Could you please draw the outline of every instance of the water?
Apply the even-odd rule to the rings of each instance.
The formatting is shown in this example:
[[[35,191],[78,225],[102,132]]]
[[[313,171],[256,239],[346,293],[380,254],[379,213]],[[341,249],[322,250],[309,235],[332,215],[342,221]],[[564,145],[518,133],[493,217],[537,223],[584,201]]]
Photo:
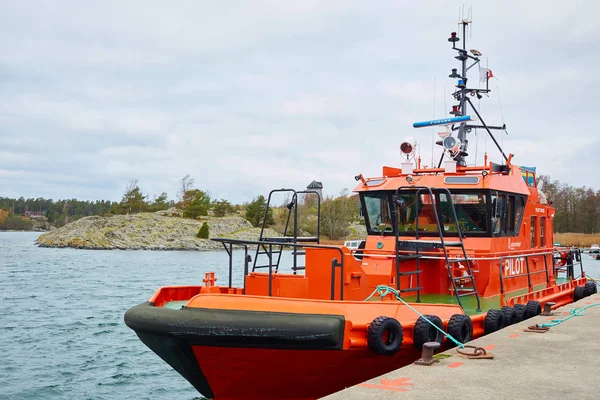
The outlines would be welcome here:
[[[199,394],[191,385],[140,342],[135,333],[124,324],[123,315],[127,309],[148,299],[158,287],[166,285],[191,284],[202,284],[203,270],[212,269],[225,283],[226,252],[97,251],[37,248],[33,243],[39,233],[0,233],[0,399],[199,399]]]
[[[199,395],[192,386],[140,342],[134,332],[124,325],[123,315],[129,307],[147,300],[159,286],[185,284],[202,284],[203,272],[213,269],[220,278],[217,284],[226,284],[226,254],[222,252],[97,251],[38,248],[32,244],[38,233],[0,233],[0,399],[189,399],[200,399]],[[586,255],[583,262],[589,275],[600,278],[600,263]],[[234,284],[239,283],[242,274],[238,272]],[[238,261],[243,258],[238,252]]]

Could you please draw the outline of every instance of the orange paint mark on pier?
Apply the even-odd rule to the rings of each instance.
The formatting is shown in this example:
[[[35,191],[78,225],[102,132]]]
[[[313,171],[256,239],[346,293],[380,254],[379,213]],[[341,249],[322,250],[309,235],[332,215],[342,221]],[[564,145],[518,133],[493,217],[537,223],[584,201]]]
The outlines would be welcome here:
[[[512,338],[516,338],[520,335],[516,333],[510,335],[507,337]]]
[[[449,363],[448,368],[457,368],[463,365],[463,363],[461,362],[455,362],[450,364]]]
[[[380,381],[381,384],[376,384],[362,383],[356,386],[359,386],[369,388],[389,390],[399,392],[406,392],[410,389],[402,386],[406,386],[410,387],[414,384],[410,382],[410,378],[399,378],[394,380],[382,379]]]
[[[492,345],[489,345],[483,348],[486,350],[492,350],[497,347],[495,346],[497,345],[490,344]]]

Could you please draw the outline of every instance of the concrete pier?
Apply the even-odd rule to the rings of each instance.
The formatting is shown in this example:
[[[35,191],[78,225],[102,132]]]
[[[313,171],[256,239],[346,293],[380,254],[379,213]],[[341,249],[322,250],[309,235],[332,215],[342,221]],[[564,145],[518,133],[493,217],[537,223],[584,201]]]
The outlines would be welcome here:
[[[554,327],[545,333],[524,332],[528,326],[550,322],[551,319],[568,317],[570,309],[583,307],[600,302],[600,294],[595,294],[579,301],[553,311],[553,317],[538,316],[477,339],[468,344],[485,348],[494,355],[494,360],[470,359],[457,353],[456,349],[447,350],[436,364],[425,366],[412,364],[376,378],[326,397],[327,400],[376,399],[532,399],[589,399],[600,398],[600,305],[587,308],[582,316],[576,316]]]

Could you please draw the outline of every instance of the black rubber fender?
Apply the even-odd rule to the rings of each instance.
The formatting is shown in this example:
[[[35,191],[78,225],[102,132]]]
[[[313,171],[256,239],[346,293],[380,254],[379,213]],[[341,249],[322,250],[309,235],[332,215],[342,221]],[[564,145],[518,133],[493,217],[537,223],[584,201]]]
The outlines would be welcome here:
[[[490,309],[487,313],[484,322],[484,330],[485,334],[492,333],[504,328],[504,319],[503,315],[501,311],[496,309]]]
[[[370,350],[376,354],[387,356],[392,356],[398,352],[403,342],[403,329],[400,323],[394,318],[383,316],[381,316],[374,319],[369,326],[367,330],[367,343]]]
[[[584,287],[584,296],[586,297],[594,294],[597,293],[597,286],[595,282],[586,282],[585,286]]]
[[[439,342],[441,345],[444,339],[444,334],[430,324],[434,324],[443,331],[443,324],[441,319],[434,315],[424,315],[419,317],[415,323],[413,334],[413,339],[415,347],[420,350],[422,349],[424,343],[431,342]],[[431,323],[424,319],[427,318]]]
[[[505,326],[513,325],[514,324],[521,321],[518,320],[517,309],[516,311],[513,307],[507,306],[503,306],[501,309],[504,318],[504,322]]]
[[[580,300],[584,298],[585,296],[585,287],[583,286],[576,286],[574,290],[574,300],[575,302]]]
[[[472,340],[473,328],[472,321],[470,317],[466,315],[462,314],[455,314],[449,319],[447,333],[459,342],[463,344],[468,342]]]
[[[530,300],[526,305],[525,317],[527,319],[531,318],[540,314],[542,310],[541,305],[538,301]]]
[[[526,319],[526,305],[522,304],[515,304],[513,308],[515,310],[516,316],[516,321],[517,323],[522,321]]]

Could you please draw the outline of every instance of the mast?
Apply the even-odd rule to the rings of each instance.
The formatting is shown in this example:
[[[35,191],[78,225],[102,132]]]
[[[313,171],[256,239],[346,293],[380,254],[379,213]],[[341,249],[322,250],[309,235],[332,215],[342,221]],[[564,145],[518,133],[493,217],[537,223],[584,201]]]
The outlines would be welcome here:
[[[453,48],[458,53],[455,58],[461,62],[461,73],[459,74],[457,68],[453,68],[449,77],[457,80],[456,91],[452,94],[458,104],[452,106],[450,113],[456,117],[461,117],[468,116],[468,112],[469,106],[477,116],[481,125],[470,124],[469,121],[461,121],[458,127],[452,126],[452,131],[458,130],[457,140],[458,138],[459,148],[455,152],[450,151],[451,155],[458,165],[466,166],[466,160],[468,145],[467,133],[471,132],[473,128],[484,128],[488,133],[498,148],[505,160],[509,160],[496,140],[491,132],[491,129],[505,130],[507,126],[488,126],[483,120],[480,114],[468,96],[477,96],[478,100],[482,98],[482,93],[486,94],[490,92],[489,85],[489,69],[486,73],[486,85],[485,89],[473,88],[468,88],[468,79],[467,74],[470,69],[480,63],[479,57],[483,54],[476,50],[470,50],[470,54],[466,47],[466,37],[468,25],[472,22],[468,19],[462,19],[459,25],[462,25],[462,46],[457,46],[457,42],[461,41],[456,32],[452,32],[448,41],[452,43]],[[469,60],[473,63],[468,65]],[[445,143],[443,147],[447,147]]]

